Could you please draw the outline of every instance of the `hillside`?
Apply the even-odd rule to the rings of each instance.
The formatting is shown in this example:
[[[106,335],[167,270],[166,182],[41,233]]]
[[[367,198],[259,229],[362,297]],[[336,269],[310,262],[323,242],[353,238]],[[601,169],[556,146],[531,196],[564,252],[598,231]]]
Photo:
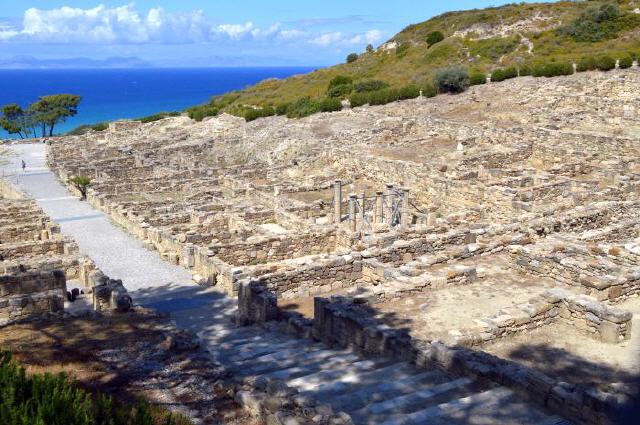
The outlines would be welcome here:
[[[607,54],[617,59],[624,56],[636,57],[640,52],[640,2],[636,0],[621,0],[615,3],[593,1],[522,4],[513,4],[500,7],[447,13],[408,27],[377,48],[360,54],[355,62],[342,64],[282,80],[267,80],[246,89],[234,92],[214,100],[209,106],[211,111],[222,110],[238,114],[243,107],[250,106],[266,107],[294,101],[304,96],[319,99],[325,96],[328,83],[338,75],[350,76],[354,81],[375,79],[384,81],[394,88],[409,84],[422,84],[432,76],[437,69],[453,65],[463,65],[471,71],[490,72],[496,68],[559,61],[577,61],[584,57]],[[444,40],[430,46],[427,42],[428,35],[436,31],[442,33]]]

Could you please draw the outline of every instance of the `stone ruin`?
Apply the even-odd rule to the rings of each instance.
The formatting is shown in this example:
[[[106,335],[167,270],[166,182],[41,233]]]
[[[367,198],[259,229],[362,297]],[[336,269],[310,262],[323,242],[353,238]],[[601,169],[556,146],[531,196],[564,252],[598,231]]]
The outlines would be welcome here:
[[[95,288],[101,289],[108,282],[97,282],[95,275],[101,275],[92,261],[87,257],[79,253],[77,245],[61,234],[59,226],[51,221],[33,200],[28,199],[15,187],[6,181],[0,180],[0,326],[20,321],[45,317],[50,314],[63,313],[66,301],[72,299],[72,290],[70,286],[74,286],[73,298],[82,292],[95,294],[101,294]],[[131,299],[121,299],[128,296],[120,281],[120,286],[110,290],[107,302],[94,302],[95,311],[127,311],[131,306]],[[120,296],[112,296],[110,292],[117,292]]]
[[[569,416],[588,423],[603,423],[605,407],[624,398],[605,380],[592,388],[564,377],[540,377],[524,365],[511,367],[519,377],[505,377],[501,362],[512,361],[499,345],[521,335],[573,335],[582,345],[625,355],[640,290],[639,151],[640,118],[638,114],[640,76],[637,67],[627,71],[582,74],[551,79],[524,78],[471,89],[464,95],[412,100],[378,107],[365,107],[296,120],[274,117],[247,123],[226,114],[197,123],[181,116],[147,124],[128,122],[111,124],[108,130],[60,139],[49,147],[48,162],[63,181],[76,174],[93,178],[87,200],[169,261],[189,269],[197,283],[216,286],[231,295],[239,295],[239,323],[279,322],[288,332],[334,345],[355,347],[363,351],[475,374],[517,388],[540,403],[560,407]],[[448,356],[460,356],[455,365]]]

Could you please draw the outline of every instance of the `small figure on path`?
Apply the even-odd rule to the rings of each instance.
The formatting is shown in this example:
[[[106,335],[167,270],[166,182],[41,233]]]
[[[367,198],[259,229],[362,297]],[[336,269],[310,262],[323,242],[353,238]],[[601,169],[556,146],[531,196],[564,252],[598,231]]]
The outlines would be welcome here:
[[[21,165],[23,172],[25,172],[26,166],[26,162],[23,160],[21,160]]]

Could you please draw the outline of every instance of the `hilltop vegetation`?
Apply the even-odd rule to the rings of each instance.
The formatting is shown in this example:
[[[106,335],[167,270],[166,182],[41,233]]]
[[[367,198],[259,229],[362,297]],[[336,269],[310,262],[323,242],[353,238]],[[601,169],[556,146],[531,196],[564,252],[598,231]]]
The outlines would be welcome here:
[[[308,115],[309,111],[315,112],[336,109],[335,99],[355,98],[356,102],[364,100],[356,88],[363,84],[378,84],[385,93],[376,95],[401,100],[400,91],[416,93],[421,89],[431,93],[434,77],[445,68],[465,68],[470,84],[482,84],[482,76],[497,70],[497,81],[519,75],[549,76],[567,74],[567,64],[594,61],[599,57],[619,59],[623,65],[636,58],[640,52],[640,4],[635,0],[606,1],[593,1],[521,4],[512,4],[501,7],[446,13],[419,24],[411,25],[375,50],[369,46],[364,53],[349,56],[344,64],[281,80],[267,80],[249,88],[213,98],[209,104],[197,106],[186,111],[197,121],[224,111],[250,119],[278,114],[294,117]],[[338,84],[331,84],[336,78],[349,80]]]

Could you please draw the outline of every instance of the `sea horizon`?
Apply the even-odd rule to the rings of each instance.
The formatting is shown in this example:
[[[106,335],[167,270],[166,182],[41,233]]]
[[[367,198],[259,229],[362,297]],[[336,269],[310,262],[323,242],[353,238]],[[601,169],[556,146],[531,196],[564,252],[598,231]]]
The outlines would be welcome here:
[[[92,68],[0,69],[0,105],[17,103],[25,108],[41,96],[60,93],[80,94],[83,98],[77,115],[56,126],[54,134],[63,134],[79,126],[123,119],[135,119],[161,112],[182,111],[188,107],[207,102],[211,97],[247,87],[270,78],[286,78],[294,75],[307,73],[320,68],[315,66],[293,67],[272,66],[256,67],[235,66],[231,67],[155,67],[133,68]],[[0,129],[0,139],[19,138]]]

